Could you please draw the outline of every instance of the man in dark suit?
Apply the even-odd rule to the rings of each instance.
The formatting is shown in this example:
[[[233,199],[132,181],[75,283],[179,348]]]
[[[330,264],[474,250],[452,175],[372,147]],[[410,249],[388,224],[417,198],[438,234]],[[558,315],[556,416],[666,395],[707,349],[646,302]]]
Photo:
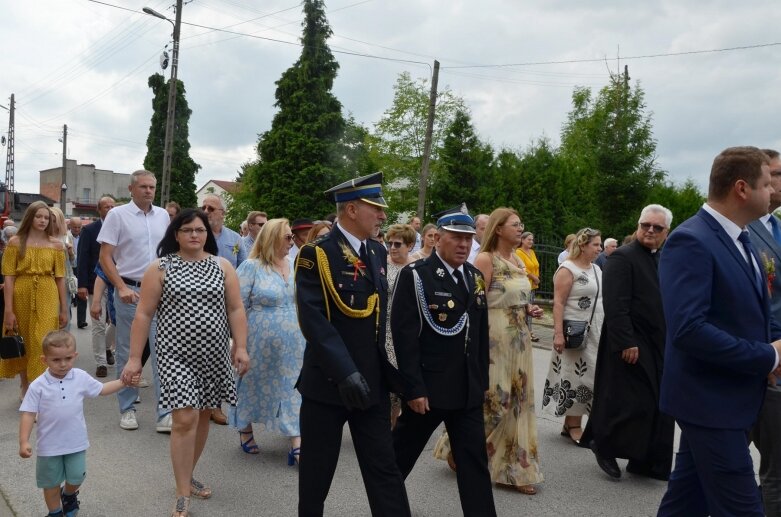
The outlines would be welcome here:
[[[667,338],[660,401],[660,410],[674,417],[682,430],[675,466],[657,515],[706,516],[762,516],[763,510],[748,448],[748,431],[757,419],[770,373],[781,374],[778,368],[781,330],[770,316],[768,290],[761,259],[751,243],[745,226],[767,213],[772,189],[767,156],[755,147],[737,147],[724,150],[714,160],[710,175],[708,199],[699,212],[676,228],[666,243],[660,262],[660,284],[667,328]]]
[[[437,221],[436,251],[427,258],[412,263],[400,272],[393,298],[391,329],[399,370],[409,388],[404,395],[408,408],[403,411],[393,432],[393,443],[399,468],[406,479],[434,430],[444,421],[449,436],[457,471],[457,480],[464,516],[496,516],[490,476],[487,466],[483,412],[484,393],[488,388],[488,323],[484,280],[479,270],[467,262],[475,230],[473,221],[463,205],[460,210],[443,214]]]
[[[759,472],[764,509],[767,516],[781,517],[781,387],[770,381],[757,422],[753,428],[751,437],[761,456]],[[777,321],[781,321],[781,270],[775,269],[781,266],[781,223],[773,213],[781,204],[781,158],[778,151],[766,149],[762,151],[770,158],[771,185],[775,192],[771,194],[768,214],[748,224],[751,240],[758,252],[762,262],[763,273],[767,280],[771,295],[770,308],[771,316]]]
[[[599,465],[608,475],[617,478],[622,475],[615,458],[628,458],[627,472],[667,481],[671,472],[674,435],[674,420],[659,411],[659,390],[663,369],[665,337],[665,323],[657,271],[661,247],[667,236],[672,220],[672,212],[660,205],[648,205],[641,212],[634,240],[611,253],[605,262],[603,274],[603,304],[605,315],[596,365],[593,406],[581,443],[594,451]]]
[[[94,286],[96,276],[95,269],[98,263],[101,245],[96,241],[102,227],[102,223],[109,211],[114,207],[115,203],[113,198],[107,196],[100,199],[97,206],[99,219],[83,227],[78,244],[76,256],[77,260],[77,297],[91,306]],[[107,320],[106,316],[108,312],[106,305],[107,298],[105,292],[101,304],[102,310],[100,319],[92,318],[92,340],[93,352],[96,364],[96,377],[107,377],[107,365],[114,365],[114,360],[112,347],[113,343],[110,332],[110,324]]]
[[[301,248],[296,261],[296,298],[300,328],[306,340],[303,364],[297,387],[302,396],[300,422],[303,447],[300,460],[298,512],[300,516],[323,516],[325,502],[337,464],[344,424],[349,426],[373,516],[403,517],[411,515],[403,479],[394,459],[390,430],[390,401],[386,375],[391,371],[384,348],[388,287],[385,270],[387,255],[384,246],[369,238],[373,231],[386,219],[381,189],[382,173],[377,173],[346,182],[325,192],[337,203],[338,221],[329,234]]]

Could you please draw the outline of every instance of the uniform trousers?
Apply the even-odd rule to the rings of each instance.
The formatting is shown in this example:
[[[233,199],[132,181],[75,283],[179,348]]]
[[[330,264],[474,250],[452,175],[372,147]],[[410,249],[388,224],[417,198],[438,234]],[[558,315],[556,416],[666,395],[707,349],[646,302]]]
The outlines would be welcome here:
[[[488,470],[484,423],[483,418],[483,405],[470,408],[454,410],[433,409],[422,415],[405,406],[393,432],[393,444],[399,469],[406,480],[432,434],[441,423],[445,423],[457,469],[456,474],[462,510],[465,517],[496,517],[496,512],[494,504],[490,474]]]
[[[302,448],[299,469],[299,498],[298,509],[300,517],[319,517],[323,515],[324,506],[337,465],[341,445],[344,423],[348,424],[369,502],[372,517],[403,517],[411,515],[403,478],[395,462],[390,431],[390,406],[388,394],[380,394],[380,402],[363,411],[359,410],[348,411],[344,406],[324,403],[303,396],[300,414]]]

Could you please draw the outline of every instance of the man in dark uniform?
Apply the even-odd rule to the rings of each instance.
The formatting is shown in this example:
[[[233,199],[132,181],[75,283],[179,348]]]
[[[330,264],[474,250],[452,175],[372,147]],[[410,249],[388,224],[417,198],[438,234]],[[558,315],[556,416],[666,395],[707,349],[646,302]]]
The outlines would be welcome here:
[[[336,203],[338,220],[329,234],[302,248],[296,261],[296,297],[300,327],[307,342],[302,369],[297,385],[302,397],[300,420],[302,445],[299,478],[299,516],[321,516],[338,460],[344,423],[348,423],[373,516],[403,517],[411,515],[403,479],[395,462],[390,431],[390,408],[388,387],[385,376],[391,371],[384,348],[388,287],[385,269],[387,253],[383,246],[368,237],[386,218],[381,190],[382,174],[377,173],[340,184],[326,192]]]
[[[611,477],[619,478],[622,473],[615,458],[628,458],[627,472],[668,481],[672,466],[674,442],[674,419],[659,411],[659,392],[663,370],[666,328],[658,277],[659,251],[667,236],[672,220],[672,213],[662,205],[651,204],[641,211],[634,240],[613,252],[606,261],[603,274],[603,303],[605,315],[596,365],[593,407],[580,444],[594,451],[598,465]]]
[[[473,220],[463,206],[446,213],[437,220],[436,250],[427,258],[414,262],[401,271],[394,293],[391,327],[399,370],[409,387],[404,397],[408,407],[401,415],[393,432],[393,443],[399,468],[406,479],[435,429],[444,421],[449,437],[457,469],[457,480],[463,513],[467,516],[496,516],[487,461],[483,415],[484,394],[488,387],[489,342],[484,279],[479,270],[467,262],[475,229]]]

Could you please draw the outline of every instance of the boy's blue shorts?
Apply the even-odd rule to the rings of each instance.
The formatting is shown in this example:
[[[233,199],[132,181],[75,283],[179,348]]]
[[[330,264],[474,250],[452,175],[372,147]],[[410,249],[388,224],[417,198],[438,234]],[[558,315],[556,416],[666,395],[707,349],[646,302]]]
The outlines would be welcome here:
[[[59,487],[65,481],[71,485],[77,486],[82,484],[86,475],[86,451],[56,456],[38,456],[36,464],[36,480],[38,488],[45,489]]]

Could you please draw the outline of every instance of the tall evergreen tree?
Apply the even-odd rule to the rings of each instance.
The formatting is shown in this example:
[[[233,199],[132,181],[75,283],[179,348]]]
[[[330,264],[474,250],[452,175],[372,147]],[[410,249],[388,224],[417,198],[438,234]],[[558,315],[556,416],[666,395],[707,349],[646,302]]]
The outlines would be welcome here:
[[[439,164],[432,178],[429,199],[430,211],[436,212],[465,202],[470,210],[474,213],[478,211],[490,211],[492,206],[491,196],[482,196],[484,189],[493,190],[490,184],[491,166],[493,159],[493,151],[490,146],[480,141],[474,130],[469,114],[463,110],[458,110],[452,122],[447,129],[442,147],[439,151]]]
[[[602,231],[612,235],[620,235],[632,230],[639,209],[653,186],[664,178],[664,172],[656,165],[656,142],[652,133],[651,115],[646,112],[643,90],[637,85],[631,88],[624,76],[613,75],[609,83],[593,97],[589,88],[576,88],[573,94],[573,107],[563,128],[561,151],[568,167],[580,180],[580,190],[586,194],[582,201],[583,213],[589,216],[590,224],[597,225]]]
[[[241,188],[235,197],[239,202],[236,207],[249,206],[266,211],[274,216],[285,216],[291,219],[301,217],[321,217],[333,211],[333,204],[325,199],[322,192],[346,177],[341,162],[339,148],[345,125],[340,103],[331,92],[338,66],[326,42],[332,33],[327,21],[322,0],[304,0],[303,5],[304,14],[301,56],[293,65],[285,71],[277,82],[275,106],[279,109],[272,122],[271,129],[261,135],[257,147],[259,159],[243,168]]]
[[[170,183],[170,200],[175,201],[184,207],[193,207],[197,204],[195,176],[200,167],[189,155],[189,118],[193,111],[188,108],[183,81],[177,80],[177,92]],[[153,93],[153,111],[147,143],[147,153],[143,162],[144,168],[155,173],[158,183],[156,202],[159,203],[162,190],[162,175],[169,88],[169,82],[161,75],[156,73],[149,77],[148,84]]]

